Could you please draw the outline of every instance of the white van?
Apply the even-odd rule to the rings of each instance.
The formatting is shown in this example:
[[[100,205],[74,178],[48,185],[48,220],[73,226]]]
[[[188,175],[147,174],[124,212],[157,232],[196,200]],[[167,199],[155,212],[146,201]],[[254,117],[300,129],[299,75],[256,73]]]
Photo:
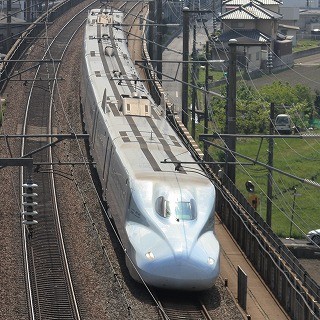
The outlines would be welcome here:
[[[275,127],[276,131],[280,134],[291,134],[293,128],[291,119],[289,115],[287,114],[279,114],[276,118],[275,123]]]

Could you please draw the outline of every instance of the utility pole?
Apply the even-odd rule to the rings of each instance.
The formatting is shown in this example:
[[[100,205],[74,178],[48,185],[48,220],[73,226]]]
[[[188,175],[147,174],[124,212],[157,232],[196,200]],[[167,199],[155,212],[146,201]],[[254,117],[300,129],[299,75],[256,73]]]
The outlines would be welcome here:
[[[209,67],[209,63],[207,62],[205,65],[205,84],[204,103],[204,134],[207,134],[208,132],[208,104],[207,93],[208,87]],[[208,61],[209,59],[209,41],[207,41],[206,44],[206,60]],[[207,157],[208,153],[208,147],[207,143],[204,143],[204,152],[205,158]]]
[[[204,134],[207,134],[208,132],[208,101],[207,96],[208,86],[209,68],[209,63],[207,62],[205,65],[205,84],[204,109]],[[206,44],[206,59],[208,62],[209,58],[209,41],[207,41]]]
[[[301,196],[301,194],[298,194],[297,191],[296,187],[294,187],[293,201],[292,208],[290,224],[289,239],[293,238],[292,237],[292,228],[294,216],[295,206],[296,202],[296,198],[297,196]]]
[[[8,52],[10,50],[12,42],[11,33],[11,16],[12,12],[11,0],[7,0],[7,13],[6,11],[7,19],[7,33],[6,48],[6,52]]]
[[[154,1],[150,1],[149,4],[149,19],[154,22],[155,20],[155,5]],[[154,58],[154,42],[152,41],[148,41],[148,52],[151,60],[155,59]],[[152,24],[150,24],[149,29],[149,35],[148,33],[149,39],[154,39],[154,25]]]
[[[269,226],[271,229],[272,215],[272,205],[273,181],[272,183],[273,177],[273,172],[271,168],[269,168],[268,171],[267,195],[267,205],[266,222]],[[274,139],[271,137],[269,139],[268,161],[268,166],[273,167],[273,157],[274,143]],[[270,103],[270,122],[269,131],[270,137],[274,135],[274,103]]]
[[[33,10],[35,9],[31,8],[31,0],[26,0],[26,15],[25,13],[26,17],[25,18],[27,22],[31,22],[31,9]]]
[[[226,140],[226,144],[228,149],[226,153],[226,174],[233,183],[235,183],[235,158],[233,152],[236,151],[236,137],[234,136],[236,133],[236,64],[237,56],[236,58],[237,40],[235,39],[229,39],[229,57],[228,76],[227,95],[226,118],[226,133],[231,134]]]
[[[192,69],[192,83],[193,87],[192,92],[192,127],[191,134],[194,139],[195,137],[195,118],[196,112],[195,114],[196,98],[195,79],[196,68],[196,64],[194,63],[193,62]],[[194,62],[196,58],[196,26],[194,23],[193,28],[193,47],[192,58]]]
[[[158,43],[156,54],[157,52],[157,61],[158,59],[157,66],[157,76],[159,80],[162,80],[162,44],[163,40],[162,33],[162,0],[157,0],[157,9],[156,18],[157,25],[156,29],[157,31],[156,35],[156,39],[157,45]]]
[[[213,0],[213,35],[216,35],[217,27],[217,20],[216,16],[217,18],[216,5],[216,0]]]
[[[182,63],[182,122],[186,128],[188,125],[188,63]],[[189,8],[184,6],[183,11],[183,61],[188,61],[189,59]]]

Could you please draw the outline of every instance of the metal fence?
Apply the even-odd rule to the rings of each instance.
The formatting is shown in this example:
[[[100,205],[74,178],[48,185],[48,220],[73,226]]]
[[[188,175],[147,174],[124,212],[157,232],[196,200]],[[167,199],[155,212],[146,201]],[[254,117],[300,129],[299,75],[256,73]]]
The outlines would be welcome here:
[[[292,319],[303,320],[308,319],[312,320],[319,319],[320,315],[320,306],[319,301],[320,293],[320,289],[316,282],[312,279],[289,249],[283,243],[249,203],[242,193],[240,192],[228,177],[224,176],[222,180],[217,183],[218,187],[217,212],[222,220],[255,268]],[[214,161],[208,155],[206,161]],[[212,167],[213,172],[217,169]]]
[[[320,319],[320,290],[317,284],[304,269],[297,259],[292,253],[273,232],[261,217],[250,204],[244,196],[225,175],[221,181],[218,177],[219,166],[214,164],[205,164],[201,167],[206,171],[208,177],[215,183],[217,191],[217,203],[216,210],[222,220],[255,268],[278,300],[293,320],[313,320]],[[163,90],[152,69],[152,64],[147,62],[149,57],[146,44],[144,47],[144,57],[146,60],[146,72],[149,78],[156,81],[150,83],[152,93],[155,100],[160,104],[160,97],[163,96]],[[175,128],[180,130],[181,136],[188,148],[194,155],[196,159],[201,160],[197,151],[185,136],[186,129],[178,126],[177,120],[173,113],[172,106],[169,101],[165,101],[167,109],[167,113],[168,119]],[[207,163],[214,161],[210,156],[206,155],[204,159]]]

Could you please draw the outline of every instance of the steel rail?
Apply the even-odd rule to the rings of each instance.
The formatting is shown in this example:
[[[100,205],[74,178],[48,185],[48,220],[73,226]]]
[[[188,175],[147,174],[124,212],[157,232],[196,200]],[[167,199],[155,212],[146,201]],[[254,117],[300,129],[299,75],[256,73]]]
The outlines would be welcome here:
[[[56,222],[58,226],[58,233],[62,249],[63,263],[67,273],[68,285],[71,296],[73,319],[80,319],[80,315],[73,288],[65,251],[61,229],[60,221],[58,215],[58,210],[55,189],[55,180],[52,172],[50,178],[51,183],[51,187],[53,194],[53,206],[56,213]],[[35,319],[36,315],[35,309],[35,304],[33,300],[32,288],[30,276],[30,269],[28,257],[30,254],[34,258],[32,254],[32,247],[30,253],[28,253],[28,243],[26,227],[22,226],[24,256],[26,277],[26,283],[28,295],[29,315],[31,319]],[[26,108],[23,126],[23,134],[26,135],[27,125],[27,120],[33,91],[38,74],[40,71],[41,66],[39,65],[35,73]],[[43,60],[50,51],[50,49],[55,42],[62,33],[77,16],[86,11],[89,6],[90,6],[97,1],[93,1],[87,6],[79,12],[63,27],[50,44],[43,56]],[[51,123],[52,107],[54,88],[51,91],[50,101],[49,120],[48,124],[50,133],[51,133]],[[81,23],[72,34],[69,39],[69,40],[65,45],[62,55],[63,56],[70,42],[85,20],[81,22]],[[27,143],[25,137],[22,140],[21,156],[23,157]],[[22,182],[25,175],[22,168],[20,176]],[[50,149],[49,154],[50,163],[52,161],[52,154]],[[41,311],[38,309],[39,317],[41,319]],[[58,67],[55,71],[55,76],[57,75]],[[39,299],[37,299],[37,303],[39,303]],[[52,170],[53,166],[51,166]]]
[[[164,320],[176,320],[180,319],[197,320],[212,320],[212,317],[210,315],[203,302],[202,302],[197,294],[185,293],[173,293],[167,292],[163,293],[156,294],[158,302],[159,310],[160,317]]]

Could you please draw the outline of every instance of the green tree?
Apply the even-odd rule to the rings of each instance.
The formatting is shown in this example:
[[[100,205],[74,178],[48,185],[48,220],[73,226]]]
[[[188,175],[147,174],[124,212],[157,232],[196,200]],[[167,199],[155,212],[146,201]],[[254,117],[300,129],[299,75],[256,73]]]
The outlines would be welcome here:
[[[315,109],[313,104],[315,100],[315,94],[313,94],[310,88],[300,84],[292,86],[288,83],[284,83],[280,81],[276,81],[269,85],[264,86],[258,91],[249,86],[240,84],[237,90],[236,110],[237,114],[237,132],[246,134],[257,133],[266,133],[269,126],[269,108],[271,101],[277,106],[284,106],[284,110],[276,110],[276,113],[286,113],[290,114],[295,125],[301,127],[306,127],[313,118],[315,114]],[[209,112],[212,120],[217,131],[224,132],[226,124],[226,101],[221,99],[213,98],[211,102],[211,108]],[[226,86],[222,86],[220,90],[222,95],[226,95]]]
[[[297,104],[300,104],[301,111],[307,116],[311,118],[313,114],[313,103],[315,98],[314,95],[309,87],[299,84],[292,86],[288,83],[284,83],[280,81],[276,81],[269,85],[264,86],[259,91],[264,100],[275,103],[275,105],[282,105],[289,108]]]
[[[290,106],[293,104],[298,102],[296,95],[295,95],[293,87],[288,84],[290,83],[284,83],[280,81],[276,81],[269,85],[263,86],[259,91],[260,94],[263,99],[264,100],[269,103],[273,102],[277,105],[281,105]]]

